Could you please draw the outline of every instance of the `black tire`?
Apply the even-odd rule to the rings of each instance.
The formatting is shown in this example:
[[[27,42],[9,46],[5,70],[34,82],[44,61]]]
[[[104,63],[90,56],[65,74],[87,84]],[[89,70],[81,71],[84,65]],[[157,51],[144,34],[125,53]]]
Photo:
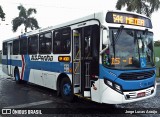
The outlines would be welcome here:
[[[20,75],[19,74],[19,70],[16,69],[14,75],[16,83],[19,84],[21,83]]]
[[[69,78],[63,78],[61,82],[60,89],[61,95],[64,100],[69,102],[73,102],[74,98],[73,89],[70,81]]]

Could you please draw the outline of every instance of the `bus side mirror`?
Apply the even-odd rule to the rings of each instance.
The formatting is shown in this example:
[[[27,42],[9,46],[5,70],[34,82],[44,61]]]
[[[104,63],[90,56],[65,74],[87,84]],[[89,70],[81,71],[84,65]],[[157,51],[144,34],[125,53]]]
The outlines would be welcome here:
[[[107,29],[103,29],[103,45],[109,45],[110,41],[109,42],[109,37]]]
[[[159,62],[160,58],[159,57],[155,57],[155,62]]]
[[[102,33],[103,37],[103,45],[106,47],[104,48],[100,51],[100,55],[102,55],[108,48],[110,43],[108,34],[107,29],[103,29],[103,35]]]

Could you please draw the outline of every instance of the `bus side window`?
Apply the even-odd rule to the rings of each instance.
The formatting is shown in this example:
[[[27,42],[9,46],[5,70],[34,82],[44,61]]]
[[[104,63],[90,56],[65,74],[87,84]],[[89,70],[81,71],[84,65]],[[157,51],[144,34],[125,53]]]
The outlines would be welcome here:
[[[70,52],[71,42],[71,30],[68,28],[67,28],[63,30],[62,33],[62,53],[67,54],[71,53]]]
[[[19,53],[19,47],[20,43],[19,45],[19,39],[17,39],[13,41],[13,55],[18,55]]]
[[[48,33],[40,34],[39,39],[39,53],[42,54],[51,54],[52,38],[52,36],[51,32],[46,32]]]
[[[53,40],[53,53],[57,54],[61,52],[61,48],[60,47],[61,43],[60,38],[61,38],[60,33],[59,31],[55,31],[53,35],[54,39]]]
[[[27,54],[27,48],[28,50],[27,46],[28,48],[27,42],[27,38],[24,38],[20,39],[20,54]]]
[[[71,32],[70,28],[65,28],[63,29],[62,29],[54,31],[53,36],[53,53],[56,54],[69,54],[70,53],[71,43]]]
[[[3,44],[3,55],[7,55],[7,43],[5,41]]]
[[[34,35],[28,38],[28,54],[37,54],[38,50],[38,36],[36,35]]]

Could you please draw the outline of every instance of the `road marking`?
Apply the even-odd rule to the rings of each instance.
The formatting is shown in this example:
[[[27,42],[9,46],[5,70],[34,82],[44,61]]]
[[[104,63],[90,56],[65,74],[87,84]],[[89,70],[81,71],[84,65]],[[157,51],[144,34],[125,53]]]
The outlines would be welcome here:
[[[5,107],[3,108],[24,108],[34,106],[45,104],[54,102],[51,100],[44,100],[46,101],[42,101],[30,103],[18,105],[11,106]]]

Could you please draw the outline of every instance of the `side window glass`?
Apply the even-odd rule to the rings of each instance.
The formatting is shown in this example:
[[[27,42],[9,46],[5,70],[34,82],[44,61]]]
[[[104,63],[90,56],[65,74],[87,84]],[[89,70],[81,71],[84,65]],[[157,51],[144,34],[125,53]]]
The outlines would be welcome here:
[[[31,54],[37,54],[38,50],[38,37],[39,36],[35,35],[28,38],[28,53]]]
[[[27,46],[28,48],[27,42],[27,38],[24,38],[20,39],[20,54],[27,54]]]
[[[5,41],[3,44],[3,55],[7,55],[7,43]]]
[[[90,57],[91,55],[91,48],[92,50],[91,45],[91,35],[92,31],[91,33],[92,29],[91,31],[91,26],[87,26],[89,27],[85,27],[84,30],[85,30],[84,37],[84,47],[85,51],[84,49],[85,57]]]
[[[61,48],[62,46],[62,51],[60,51],[64,54],[69,54],[70,53],[71,41],[71,31],[68,27],[67,29],[62,30],[62,41],[61,45],[62,43]]]
[[[71,32],[70,28],[64,28],[66,29],[62,29],[55,31],[54,30],[53,37],[53,53],[56,54],[69,54],[70,53],[71,43]]]
[[[54,35],[53,44],[53,53],[56,54],[61,53],[61,35],[60,31],[55,31],[53,37]]]
[[[51,32],[46,32],[48,33],[40,34],[39,39],[39,53],[42,54],[51,54],[52,40],[52,36]]]
[[[19,40],[17,39],[18,40],[14,40],[13,43],[13,55],[18,55],[19,53]]]

